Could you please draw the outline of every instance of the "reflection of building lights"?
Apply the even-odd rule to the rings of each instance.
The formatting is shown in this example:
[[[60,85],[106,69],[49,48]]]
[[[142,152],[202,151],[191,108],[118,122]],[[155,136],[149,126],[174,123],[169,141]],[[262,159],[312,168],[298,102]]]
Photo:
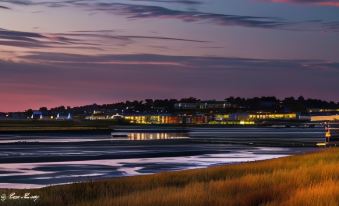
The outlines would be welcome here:
[[[131,140],[135,140],[139,141],[142,140],[158,140],[175,139],[180,139],[189,138],[185,136],[187,135],[186,134],[176,133],[131,133],[129,134],[128,135],[128,139]]]

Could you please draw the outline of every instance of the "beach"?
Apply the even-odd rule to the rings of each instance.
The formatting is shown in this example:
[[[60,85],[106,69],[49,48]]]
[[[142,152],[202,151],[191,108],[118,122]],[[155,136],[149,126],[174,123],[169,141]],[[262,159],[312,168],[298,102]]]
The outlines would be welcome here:
[[[28,189],[35,188],[41,188],[52,185],[68,184],[79,182],[97,181],[103,179],[130,176],[146,175],[163,172],[203,168],[214,166],[240,163],[277,158],[319,150],[315,145],[316,141],[321,141],[323,132],[317,128],[192,128],[189,133],[132,133],[126,138],[112,138],[109,132],[98,131],[90,133],[85,131],[76,133],[70,132],[33,132],[2,134],[0,136],[0,188]]]

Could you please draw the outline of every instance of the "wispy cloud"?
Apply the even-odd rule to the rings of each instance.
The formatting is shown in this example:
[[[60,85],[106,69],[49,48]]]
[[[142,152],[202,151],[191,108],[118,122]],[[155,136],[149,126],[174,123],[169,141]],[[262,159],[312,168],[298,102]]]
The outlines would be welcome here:
[[[322,70],[325,68],[330,71],[330,70],[339,72],[339,62],[333,62],[321,60],[307,60],[299,59],[293,60],[287,59],[283,60],[279,59],[260,59],[224,57],[198,56],[185,56],[167,55],[145,54],[114,54],[92,55],[85,55],[48,52],[31,52],[31,53],[20,57],[23,59],[30,60],[30,62],[36,61],[40,63],[51,64],[59,63],[63,65],[72,64],[72,65],[91,64],[111,65],[114,64],[132,64],[136,63],[141,64],[157,64],[161,65],[166,64],[180,66],[184,68],[199,68],[209,70],[213,69],[218,70],[222,69],[229,70],[248,70],[252,71],[259,70],[264,70],[271,71],[292,68],[311,70]]]
[[[51,47],[54,45],[59,45],[76,44],[80,43],[80,41],[75,39],[68,38],[63,36],[59,36],[52,34],[45,34],[33,32],[18,31],[2,29],[0,27],[0,45],[13,46],[17,47],[32,48],[47,47]]]
[[[135,43],[135,41],[140,40],[172,41],[186,42],[197,43],[208,43],[208,41],[180,38],[171,37],[165,36],[156,36],[134,35],[123,35],[113,34],[111,30],[86,31],[82,31],[63,33],[45,33],[29,32],[8,30],[0,28],[0,45],[7,46],[26,48],[66,48],[64,49],[84,48],[94,50],[102,50],[103,47],[108,44],[112,44],[118,46],[124,46]]]
[[[339,7],[339,0],[265,0],[268,1],[278,3],[290,3],[307,4],[311,4],[313,5],[324,6]]]
[[[84,0],[53,1],[49,2],[29,1],[22,1],[18,0],[10,1],[4,0],[3,2],[20,5],[44,5],[50,7],[73,6],[80,7],[84,7],[93,11],[103,11],[126,16],[131,19],[152,18],[160,18],[175,19],[187,22],[203,22],[226,26],[226,25],[265,28],[278,28],[284,26],[289,23],[279,18],[271,17],[265,17],[234,15],[221,14],[192,11],[175,10],[159,6],[141,5],[110,2],[96,2]],[[197,4],[200,2],[192,1],[185,1],[181,0],[175,1],[160,0],[150,1],[151,2],[172,2],[188,4]]]
[[[228,14],[204,12],[200,11],[182,10],[172,9],[157,5],[155,4],[160,2],[166,3],[197,4],[208,3],[204,1],[192,1],[176,0],[172,1],[166,0],[131,0],[130,3],[124,3],[101,1],[77,0],[49,1],[29,1],[16,0],[12,1],[6,0],[0,0],[0,2],[5,2],[9,4],[15,4],[23,6],[42,5],[49,7],[67,7],[71,6],[75,7],[84,8],[90,11],[100,11],[125,16],[129,19],[173,19],[185,22],[202,23],[206,23],[224,26],[238,26],[256,28],[301,31],[327,31],[338,32],[339,28],[337,25],[336,27],[337,22],[329,22],[318,19],[314,19],[303,21],[293,21],[275,17],[263,16],[230,15]],[[339,1],[305,0],[259,0],[262,1],[292,3],[305,3],[320,5],[327,5],[336,6]],[[154,2],[155,5],[134,4],[133,2],[140,2],[142,1]]]
[[[139,39],[160,40],[169,41],[176,41],[189,42],[202,43],[206,43],[209,41],[199,40],[193,39],[179,38],[164,36],[154,36],[134,35],[125,35],[111,34],[115,31],[111,30],[94,30],[90,31],[76,31],[68,33],[63,33],[59,35],[62,35],[75,37],[73,36],[84,37],[95,37],[107,39],[116,39],[128,41]]]
[[[201,1],[187,0],[130,0],[132,1],[139,2],[143,2],[160,3],[165,3],[176,4],[193,5],[198,5],[203,3]]]
[[[33,1],[29,0],[0,0],[1,3],[6,3],[20,5],[33,5],[34,3]]]
[[[183,11],[170,9],[158,6],[133,5],[129,4],[113,3],[96,3],[91,6],[91,10],[111,12],[117,14],[124,15],[131,19],[153,18],[176,19],[186,22],[203,22],[216,24],[226,26],[226,25],[241,26],[249,27],[270,28],[277,28],[286,25],[288,23],[279,18],[269,17],[244,16],[238,15],[231,15],[211,13],[202,12],[194,11]]]
[[[0,9],[3,9],[10,10],[10,8],[5,6],[1,6],[0,4]]]
[[[234,15],[201,12],[197,11],[188,11],[168,9],[168,8],[158,6],[140,5],[113,3],[101,3],[99,2],[94,4],[77,4],[84,6],[84,5],[92,10],[99,11],[103,11],[115,14],[123,15],[130,19],[146,19],[150,18],[159,19],[174,19],[186,22],[210,23],[223,26],[237,26],[257,28],[302,31],[328,31],[339,32],[338,21],[330,22],[319,19],[314,19],[302,21],[293,21],[275,17],[256,16]]]

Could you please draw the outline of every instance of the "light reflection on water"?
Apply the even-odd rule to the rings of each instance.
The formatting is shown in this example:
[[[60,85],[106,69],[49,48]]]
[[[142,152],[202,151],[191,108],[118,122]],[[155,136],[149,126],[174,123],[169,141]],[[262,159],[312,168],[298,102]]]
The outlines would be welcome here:
[[[133,140],[137,141],[144,140],[160,140],[177,139],[185,139],[189,138],[187,134],[185,133],[129,133],[127,137],[128,140]]]

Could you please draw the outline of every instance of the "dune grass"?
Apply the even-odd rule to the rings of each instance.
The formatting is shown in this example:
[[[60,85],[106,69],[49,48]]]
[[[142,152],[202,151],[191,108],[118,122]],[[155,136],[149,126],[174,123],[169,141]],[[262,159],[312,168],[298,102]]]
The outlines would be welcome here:
[[[176,205],[185,206],[201,206],[205,205],[218,206],[225,206],[229,205],[246,206],[256,205],[269,206],[277,205],[286,206],[339,206],[339,149],[331,148],[318,152],[270,160],[233,165],[221,166],[202,169],[174,172],[162,173],[154,175],[117,178],[118,179],[51,187],[28,191],[33,194],[37,194],[42,197],[35,204],[31,201],[19,201],[6,202],[7,205],[67,205],[86,206],[95,205],[106,206],[111,205],[132,206],[172,206]],[[0,194],[11,192],[0,190]],[[15,192],[23,194],[29,190]]]

